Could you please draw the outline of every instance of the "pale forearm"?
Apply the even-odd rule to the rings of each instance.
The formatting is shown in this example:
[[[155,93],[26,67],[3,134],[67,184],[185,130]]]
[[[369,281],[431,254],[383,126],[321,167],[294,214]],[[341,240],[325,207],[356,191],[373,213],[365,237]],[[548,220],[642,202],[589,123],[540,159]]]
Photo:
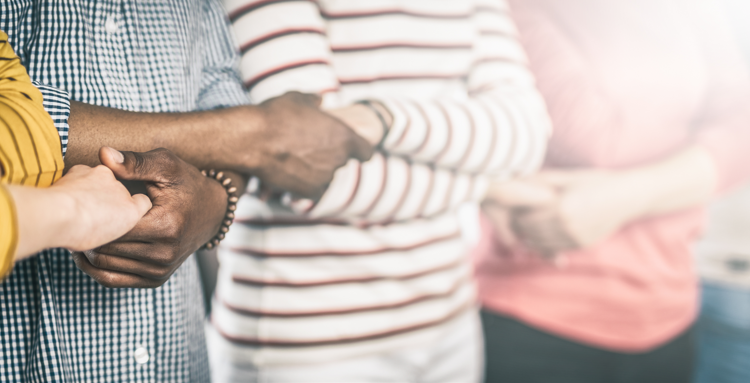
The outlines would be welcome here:
[[[691,146],[666,159],[653,164],[632,169],[622,172],[619,192],[623,198],[630,201],[631,211],[630,220],[667,214],[690,208],[704,203],[709,200],[716,191],[718,180],[718,172],[713,159],[706,150],[698,146]]]
[[[50,189],[44,189],[11,185],[6,186],[13,197],[16,209],[18,222],[18,240],[15,261],[21,260],[46,248],[62,246],[61,235],[64,235],[65,228],[72,224],[72,210],[71,201],[62,194]]]

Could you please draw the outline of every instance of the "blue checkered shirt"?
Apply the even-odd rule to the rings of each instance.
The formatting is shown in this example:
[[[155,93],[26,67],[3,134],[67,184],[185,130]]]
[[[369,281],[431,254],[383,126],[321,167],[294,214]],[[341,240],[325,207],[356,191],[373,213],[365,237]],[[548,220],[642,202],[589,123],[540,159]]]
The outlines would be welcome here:
[[[0,28],[8,33],[12,45],[45,96],[45,106],[55,120],[65,149],[68,134],[67,121],[70,99],[93,104],[134,111],[171,112],[202,110],[247,103],[236,69],[237,58],[221,6],[215,0],[0,0]],[[210,380],[203,328],[203,300],[195,261],[191,256],[165,285],[156,289],[105,289],[77,268],[66,250],[56,248],[16,264],[12,273],[0,286],[0,382],[202,382]]]

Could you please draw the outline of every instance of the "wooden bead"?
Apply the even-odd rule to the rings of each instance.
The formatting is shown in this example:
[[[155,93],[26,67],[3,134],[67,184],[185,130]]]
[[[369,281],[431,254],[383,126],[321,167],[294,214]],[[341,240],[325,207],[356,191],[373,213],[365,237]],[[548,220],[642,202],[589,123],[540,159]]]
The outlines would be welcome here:
[[[229,188],[228,187],[227,192],[229,194],[234,194],[237,190],[237,188],[233,186]]]
[[[223,222],[224,226],[225,226],[229,227],[232,223],[232,220],[226,220]]]
[[[229,220],[233,220],[235,217],[235,213],[230,211],[226,214],[226,218],[231,219]]]
[[[229,228],[224,226],[222,226],[220,230],[223,233],[227,233],[229,230]]]
[[[201,174],[204,176],[207,176],[207,171],[205,170],[201,170]]]
[[[237,203],[239,199],[240,198],[236,196],[233,196],[229,197],[228,201],[231,203]]]
[[[230,211],[236,211],[237,207],[235,204],[231,204],[226,208]]]
[[[223,179],[224,175],[224,173],[220,171],[215,175],[215,179],[219,180],[220,182]]]
[[[209,242],[204,245],[204,246],[206,249],[211,250],[214,246],[212,242]]]
[[[208,176],[213,178],[215,176],[216,172],[214,169],[210,169],[208,173]]]
[[[227,185],[231,184],[232,180],[231,178],[227,178],[222,181],[222,185],[226,187]]]
[[[225,238],[225,234],[224,233],[220,233],[216,236],[221,240],[223,240]]]

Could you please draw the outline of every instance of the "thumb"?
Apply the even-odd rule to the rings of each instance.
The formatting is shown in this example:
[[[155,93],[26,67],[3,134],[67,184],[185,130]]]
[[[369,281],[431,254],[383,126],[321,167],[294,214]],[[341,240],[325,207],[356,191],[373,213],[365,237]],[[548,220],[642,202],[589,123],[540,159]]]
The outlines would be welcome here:
[[[364,138],[355,133],[351,130],[351,138],[350,142],[351,146],[350,157],[363,162],[368,161],[374,153],[375,149],[371,143]]]
[[[152,203],[150,199],[146,195],[142,194],[136,194],[131,197],[136,206],[138,212],[139,218],[144,216],[152,207]]]
[[[164,155],[169,152],[165,149],[158,149],[143,153],[126,151],[119,151],[110,147],[102,147],[99,152],[100,162],[111,170],[119,180],[157,182],[165,181],[163,166]]]

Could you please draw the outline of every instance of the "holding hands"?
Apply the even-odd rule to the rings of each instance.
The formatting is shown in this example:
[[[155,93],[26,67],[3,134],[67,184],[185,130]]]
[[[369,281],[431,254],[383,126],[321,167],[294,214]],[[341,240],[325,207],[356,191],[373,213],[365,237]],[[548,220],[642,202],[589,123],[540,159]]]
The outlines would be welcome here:
[[[220,183],[201,174],[199,170],[165,149],[157,149],[146,153],[120,152],[110,149],[103,149],[100,153],[100,159],[119,179],[129,181],[143,181],[153,206],[129,232],[117,240],[95,249],[73,254],[74,259],[79,268],[106,287],[157,287],[163,285],[186,258],[211,239],[218,232],[225,214],[228,201],[226,191]]]
[[[631,198],[636,192],[625,176],[602,170],[575,170],[571,171],[546,171],[524,179],[500,182],[492,185],[481,208],[492,222],[498,236],[504,245],[511,247],[522,245],[545,258],[551,259],[563,252],[587,248],[598,244],[615,233],[636,216],[638,210],[631,203],[637,199]]]

